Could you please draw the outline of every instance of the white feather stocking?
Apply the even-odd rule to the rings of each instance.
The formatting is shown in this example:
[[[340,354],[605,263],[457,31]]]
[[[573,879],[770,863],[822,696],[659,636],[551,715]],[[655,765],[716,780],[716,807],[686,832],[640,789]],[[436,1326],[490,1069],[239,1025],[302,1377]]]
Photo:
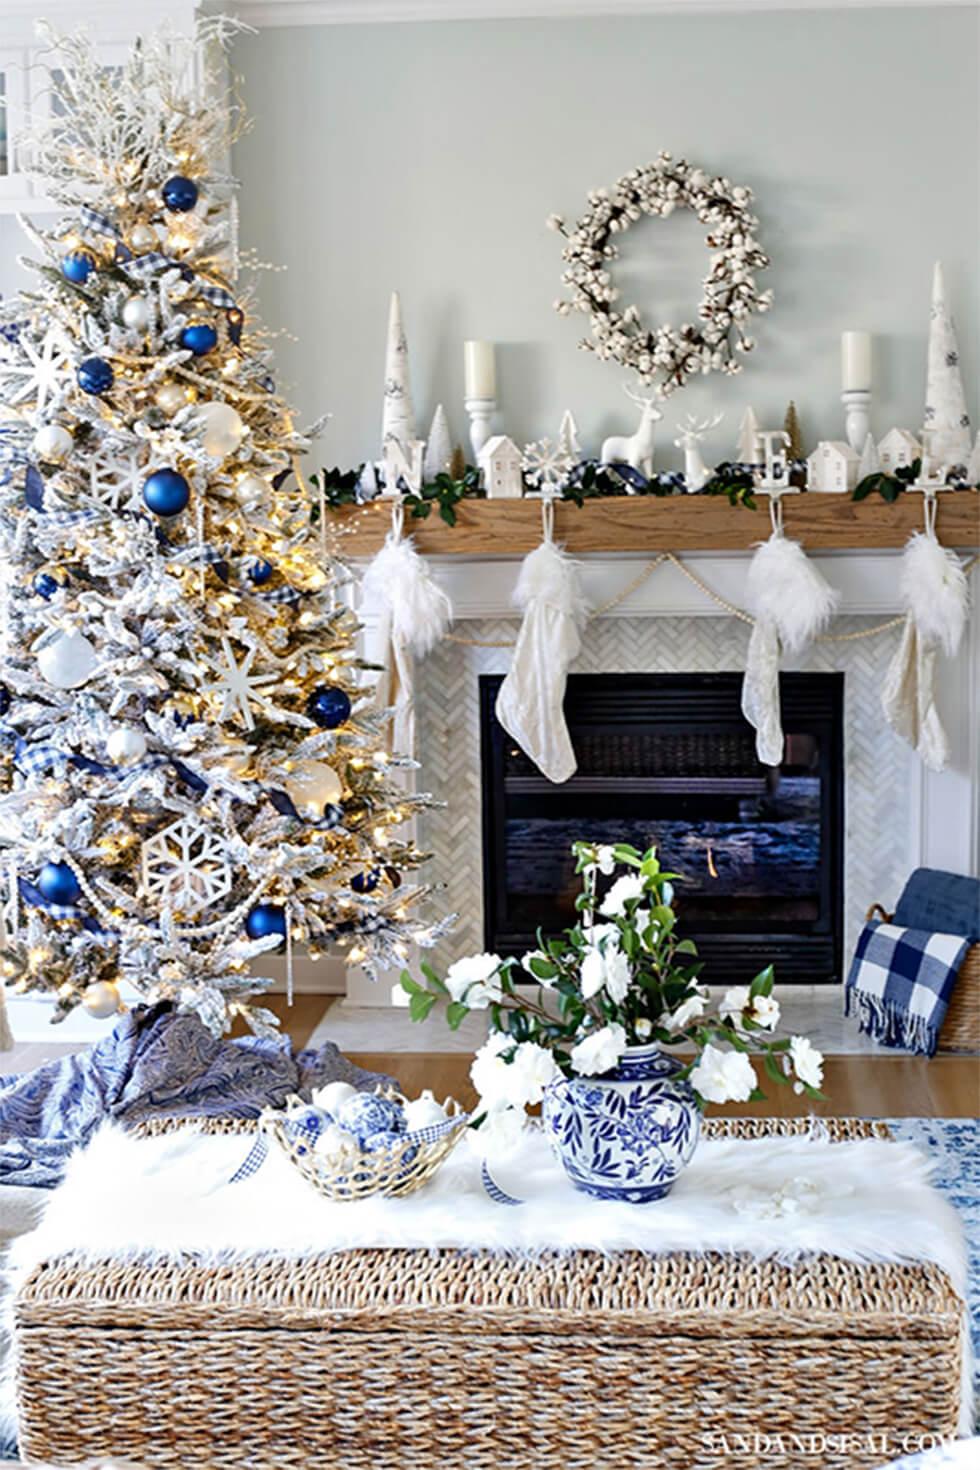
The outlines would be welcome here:
[[[779,662],[782,649],[797,653],[826,626],[837,604],[838,594],[808,559],[801,545],[777,531],[756,549],[747,573],[747,600],[755,617],[742,688],[742,714],[757,731],[756,748],[760,762],[776,766],[782,761],[784,744],[779,693]]]
[[[900,586],[906,607],[916,626],[920,639],[927,644],[938,645],[950,658],[956,654],[966,625],[968,606],[967,580],[960,560],[954,553],[945,549],[932,534],[915,532],[907,544],[903,554]]]
[[[451,606],[448,596],[434,582],[428,567],[411,542],[392,531],[366,570],[363,585],[367,597],[383,610],[386,625],[384,638],[385,658],[384,672],[378,682],[375,699],[379,708],[393,708],[390,740],[392,749],[412,754],[415,742],[414,681],[413,656],[424,657],[447,632],[451,622]]]
[[[524,559],[513,599],[525,612],[509,672],[499,691],[496,706],[497,719],[550,781],[558,783],[569,779],[577,765],[562,710],[569,665],[581,649],[581,634],[587,614],[579,583],[578,564],[562,552],[554,543],[547,539]]]

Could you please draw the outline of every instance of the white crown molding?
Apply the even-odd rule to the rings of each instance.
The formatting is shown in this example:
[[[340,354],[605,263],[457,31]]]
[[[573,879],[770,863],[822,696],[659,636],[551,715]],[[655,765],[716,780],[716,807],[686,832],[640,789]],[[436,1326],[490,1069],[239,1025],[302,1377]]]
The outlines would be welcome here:
[[[427,22],[499,19],[599,18],[664,14],[705,14],[870,8],[922,7],[924,0],[239,0],[227,0],[220,8],[257,27],[288,27],[320,25]],[[978,0],[925,0],[930,6],[977,8]]]

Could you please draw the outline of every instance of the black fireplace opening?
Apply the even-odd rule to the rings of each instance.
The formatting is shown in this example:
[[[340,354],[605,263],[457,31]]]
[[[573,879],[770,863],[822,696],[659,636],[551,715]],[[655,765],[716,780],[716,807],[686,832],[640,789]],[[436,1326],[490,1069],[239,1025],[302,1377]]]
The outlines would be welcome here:
[[[570,675],[563,707],[579,769],[563,784],[550,783],[497,721],[494,710],[502,675],[480,677],[485,940],[488,950],[516,956],[535,946],[538,927],[547,936],[575,923],[574,899],[579,889],[571,853],[572,841],[626,842],[642,850],[655,843],[663,866],[684,876],[674,887],[680,929],[697,943],[708,982],[746,981],[771,961],[783,983],[832,983],[841,975],[843,830],[843,674],[786,673],[779,676],[785,756],[780,767],[764,766],[755,755],[755,733],[740,712],[741,675],[723,673]]]

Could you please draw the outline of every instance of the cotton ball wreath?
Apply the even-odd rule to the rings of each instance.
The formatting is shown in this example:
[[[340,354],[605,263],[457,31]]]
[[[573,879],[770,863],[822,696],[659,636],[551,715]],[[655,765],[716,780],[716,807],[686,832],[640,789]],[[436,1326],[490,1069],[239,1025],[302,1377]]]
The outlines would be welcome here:
[[[234,453],[239,447],[246,432],[244,423],[236,410],[225,402],[217,401],[200,405],[194,416],[195,428],[200,432],[202,445],[206,454],[215,459],[222,459]]]
[[[549,216],[548,226],[565,236],[563,281],[571,296],[554,304],[562,316],[576,310],[588,316],[591,334],[579,346],[636,373],[645,386],[657,382],[662,396],[667,397],[696,375],[718,370],[730,375],[742,370],[735,354],[749,352],[755,344],[743,326],[750,314],[770,309],[773,293],[757,291],[755,274],[771,263],[756,240],[757,219],[751,214],[752,191],[723,177],[710,178],[701,170],[662,151],[655,161],[623,175],[611,189],[599,188],[588,193],[588,209],[569,230],[560,215]],[[617,306],[619,291],[611,279],[610,264],[620,256],[614,238],[645,216],[666,218],[679,207],[690,209],[705,227],[710,264],[696,316],[701,325],[647,327],[635,305]]]
[[[98,660],[95,648],[89,640],[76,629],[62,634],[38,653],[37,660],[39,671],[48,683],[57,688],[68,690],[78,688],[85,684],[95,672]]]

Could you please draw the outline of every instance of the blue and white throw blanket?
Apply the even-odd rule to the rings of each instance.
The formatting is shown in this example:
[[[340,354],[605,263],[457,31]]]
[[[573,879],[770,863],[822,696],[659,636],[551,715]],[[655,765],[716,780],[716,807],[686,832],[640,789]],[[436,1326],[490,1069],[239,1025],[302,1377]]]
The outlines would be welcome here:
[[[860,934],[845,988],[845,1014],[857,1014],[861,1031],[888,1046],[900,1047],[927,1056],[933,1056],[960,966],[972,941],[967,937],[870,921]]]
[[[68,1157],[105,1120],[133,1123],[152,1118],[200,1116],[258,1117],[264,1107],[283,1107],[292,1094],[308,1096],[311,1089],[339,1079],[365,1091],[391,1079],[365,1071],[344,1058],[333,1043],[294,1054],[287,1036],[227,1040],[215,1038],[193,1013],[174,1013],[168,1003],[127,1013],[109,1035],[84,1052],[59,1058],[25,1075],[0,1077],[0,1183],[52,1188],[60,1183]]]

